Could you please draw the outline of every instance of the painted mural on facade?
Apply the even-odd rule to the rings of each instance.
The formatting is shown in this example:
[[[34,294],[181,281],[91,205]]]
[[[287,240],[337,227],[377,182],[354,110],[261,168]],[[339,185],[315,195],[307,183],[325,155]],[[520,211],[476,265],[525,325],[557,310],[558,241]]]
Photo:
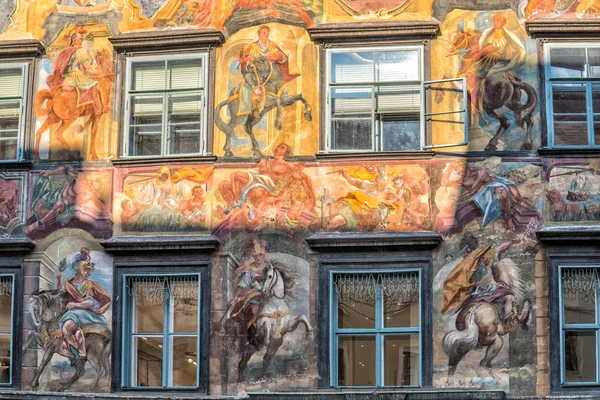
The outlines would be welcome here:
[[[39,87],[35,97],[34,108],[37,118],[33,156],[43,160],[105,160],[116,154],[116,126],[110,117],[113,96],[112,92],[115,75],[112,66],[112,49],[107,39],[109,33],[106,27],[101,25],[72,25],[64,29],[56,41],[49,46],[46,57],[40,63]]]
[[[215,116],[215,152],[219,155],[231,156],[272,154],[276,146],[282,142],[290,144],[295,150],[296,155],[314,154],[317,150],[313,143],[317,144],[318,130],[317,108],[312,109],[318,101],[317,78],[318,66],[315,47],[310,41],[304,30],[279,24],[270,24],[245,29],[234,35],[218,54],[216,87]]]
[[[382,22],[392,20],[426,20],[430,18],[432,6],[435,2],[432,0],[421,1],[413,0],[340,0],[329,1],[324,2],[324,18],[326,22]]]
[[[384,164],[365,163],[361,164],[331,166],[321,169],[322,178],[318,180],[318,190],[323,193],[322,204],[322,231],[401,231],[430,229],[430,192],[428,167],[417,164]]]
[[[112,198],[111,193],[112,171],[103,169],[80,169],[66,165],[63,165],[52,169],[40,171],[30,174],[29,197],[26,232],[29,237],[39,239],[63,227],[76,227],[83,228],[96,237],[102,238],[110,236],[112,229],[111,202]]]
[[[163,166],[159,167],[120,169],[115,180],[115,216],[117,223],[117,231],[126,234],[130,233],[171,232],[202,232],[207,230],[210,213],[210,204],[207,200],[208,187],[207,183],[212,173],[212,168],[172,167]]]
[[[527,393],[534,390],[536,369],[535,332],[533,313],[533,301],[535,294],[533,275],[533,257],[537,250],[531,231],[515,235],[511,231],[466,230],[449,236],[436,254],[435,260],[436,270],[433,283],[434,309],[440,313],[434,313],[434,386],[473,389],[496,389]]]
[[[545,192],[546,203],[545,212],[545,220],[549,223],[566,223],[590,221],[592,223],[600,219],[600,182],[598,178],[599,166],[597,160],[591,159],[556,160],[549,169],[547,190]]]
[[[528,20],[543,19],[579,19],[598,18],[600,15],[600,2],[597,0],[573,0],[569,1],[551,0],[529,0],[526,9],[526,16]]]
[[[309,263],[305,260],[303,247],[278,234],[267,237],[255,236],[237,237],[243,244],[243,252],[238,266],[232,271],[221,271],[225,275],[220,279],[227,279],[232,295],[227,301],[227,306],[215,327],[220,345],[221,358],[228,360],[226,376],[222,376],[223,384],[235,381],[238,396],[248,391],[265,390],[290,390],[311,387],[316,374],[315,367],[311,365],[314,327],[311,322],[310,306],[311,300]],[[278,248],[273,245],[279,243]]]
[[[24,355],[30,365],[36,366],[35,370],[24,369],[23,385],[29,389],[44,391],[105,392],[110,390],[110,360],[112,341],[112,292],[113,282],[112,259],[102,251],[96,250],[99,246],[92,242],[86,243],[91,247],[81,247],[87,240],[74,236],[60,239],[51,244],[46,251],[47,258],[40,267],[39,289],[25,296],[26,315],[30,320],[33,328],[25,332]],[[46,280],[44,268],[51,270],[51,280]]]
[[[25,198],[27,174],[22,172],[6,172],[0,172],[0,238],[4,239],[16,236],[22,236],[25,232]]]
[[[539,147],[540,140],[539,125],[539,96],[537,92],[537,61],[535,43],[528,38],[514,10],[502,10],[495,12],[478,12],[455,10],[445,20],[441,38],[432,49],[432,57],[450,61],[432,64],[432,76],[443,78],[466,78],[471,115],[470,121],[468,150],[474,151],[531,150]],[[449,102],[448,96],[444,97],[444,93],[440,92],[435,98],[436,103]],[[433,132],[434,144],[436,136],[445,134],[441,131]]]

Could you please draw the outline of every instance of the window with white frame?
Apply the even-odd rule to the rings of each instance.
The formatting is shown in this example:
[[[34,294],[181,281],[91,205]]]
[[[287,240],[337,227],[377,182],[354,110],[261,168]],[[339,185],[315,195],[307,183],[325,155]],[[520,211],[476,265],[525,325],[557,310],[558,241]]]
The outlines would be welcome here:
[[[334,271],[330,273],[331,297],[331,343],[330,347],[331,377],[331,387],[374,387],[391,386],[418,387],[422,385],[421,370],[422,361],[421,340],[421,281],[420,270],[401,270],[403,271],[357,272]]]
[[[28,64],[24,63],[8,63],[6,64],[0,64],[0,160],[7,161],[18,161],[22,159],[23,155],[23,143],[27,86]]]
[[[561,384],[565,386],[577,386],[600,385],[600,370],[599,366],[600,354],[600,308],[598,304],[600,284],[600,267],[560,266],[559,271],[560,312]]]
[[[545,47],[545,67],[548,126],[548,146],[552,148],[600,148],[600,44],[570,43],[547,43]]]
[[[200,352],[200,278],[199,274],[172,275],[124,275],[124,330],[122,363],[123,379],[123,388],[154,388],[195,389],[199,388],[200,364],[198,359]]]
[[[153,156],[176,156],[204,154],[206,150],[206,119],[207,53],[182,56],[149,56],[131,57],[127,59],[126,86],[126,100],[124,153],[125,157]]]
[[[0,274],[0,386],[12,386],[12,380],[13,354],[12,352],[13,332],[13,323],[14,301],[13,295],[14,291],[14,276]]]
[[[402,47],[375,49],[367,48],[327,49],[327,127],[326,150],[332,152],[375,151],[394,151],[417,150],[426,148],[458,146],[466,144],[468,123],[466,81],[462,78],[434,81],[424,81],[423,46],[408,46]]]

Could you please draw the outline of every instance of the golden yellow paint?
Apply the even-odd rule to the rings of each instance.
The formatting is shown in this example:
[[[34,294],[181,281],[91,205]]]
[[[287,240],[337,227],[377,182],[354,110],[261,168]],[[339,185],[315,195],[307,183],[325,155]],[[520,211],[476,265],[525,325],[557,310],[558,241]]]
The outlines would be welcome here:
[[[323,22],[383,22],[391,20],[420,20],[429,19],[432,15],[432,8],[433,0],[407,0],[407,2],[397,13],[391,13],[395,8],[402,3],[401,0],[393,1],[381,0],[381,7],[373,7],[373,9],[363,15],[355,16],[348,13],[345,8],[351,7],[356,8],[356,5],[350,0],[331,0],[324,2]]]

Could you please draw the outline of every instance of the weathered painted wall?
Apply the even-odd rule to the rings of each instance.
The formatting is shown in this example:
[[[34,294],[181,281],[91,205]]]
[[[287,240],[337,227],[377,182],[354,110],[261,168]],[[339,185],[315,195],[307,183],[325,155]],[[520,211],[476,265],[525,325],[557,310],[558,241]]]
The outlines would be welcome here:
[[[232,255],[231,259],[215,255],[212,270],[210,393],[231,395],[243,390],[299,390],[317,388],[316,354],[321,350],[318,341],[316,257],[304,240],[315,232],[395,232],[434,231],[443,235],[443,244],[433,253],[433,388],[500,389],[515,395],[536,395],[537,359],[534,261],[541,250],[534,233],[545,226],[597,224],[600,214],[598,159],[540,158],[534,151],[542,145],[543,105],[535,41],[525,32],[524,22],[543,19],[592,20],[600,15],[598,1],[555,2],[551,1],[514,1],[510,10],[504,1],[383,0],[379,1],[266,1],[172,0],[162,1],[102,0],[37,1],[0,1],[0,40],[41,39],[46,49],[35,68],[32,128],[25,139],[34,159],[31,171],[0,171],[0,239],[31,238],[37,245],[25,262],[22,388],[43,391],[97,392],[110,390],[111,305],[100,314],[95,331],[86,332],[86,341],[95,341],[99,354],[89,357],[83,374],[68,388],[65,383],[75,374],[77,362],[62,346],[60,320],[40,320],[40,295],[57,296],[60,275],[62,284],[83,271],[82,261],[92,263],[85,280],[96,284],[113,300],[113,262],[98,243],[112,236],[214,235],[222,242],[218,253]],[[470,157],[443,154],[424,161],[393,157],[367,160],[318,161],[323,94],[318,84],[323,61],[305,29],[324,23],[423,21],[438,18],[442,31],[431,43],[430,78],[466,77],[472,106],[468,146],[456,150],[473,152]],[[220,158],[214,163],[182,162],[115,167],[109,160],[118,158],[123,125],[119,118],[116,61],[109,37],[136,31],[170,32],[202,28],[221,29],[227,40],[215,53],[215,102],[207,107],[216,119],[212,152]],[[244,314],[227,312],[238,296],[239,274],[265,260],[276,266],[286,281],[283,298],[264,315],[287,307],[290,317],[302,321],[295,330],[284,329],[281,315],[267,320],[282,342],[267,355],[246,342]],[[270,40],[288,57],[289,77],[280,76],[275,88],[287,97],[280,116],[266,104],[259,104],[257,116],[251,113],[253,97],[244,85],[244,54],[250,52],[262,25],[268,26]],[[492,345],[457,333],[457,327],[473,328],[478,312],[492,318]],[[498,31],[506,36],[506,54],[495,65],[479,61]],[[79,79],[88,82],[89,90],[74,89],[63,70],[73,57],[81,67]],[[238,358],[224,356],[238,338],[249,363],[238,376]],[[432,131],[434,144],[460,135],[441,126]],[[449,359],[460,340],[474,341],[465,357]],[[254,118],[255,145],[242,127],[248,118]],[[505,290],[494,297],[484,288],[499,284]],[[261,368],[265,356],[272,364],[265,380]],[[502,97],[506,88],[519,91],[515,99]],[[509,128],[493,142],[503,120]],[[487,75],[492,67],[501,70],[501,77]],[[443,96],[435,101],[442,105],[454,100]],[[507,276],[499,278],[493,272],[498,268]]]

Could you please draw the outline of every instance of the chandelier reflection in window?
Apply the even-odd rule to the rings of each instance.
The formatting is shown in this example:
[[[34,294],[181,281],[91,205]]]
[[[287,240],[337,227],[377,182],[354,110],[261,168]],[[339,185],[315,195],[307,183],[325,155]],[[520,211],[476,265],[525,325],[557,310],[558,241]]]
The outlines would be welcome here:
[[[419,276],[418,272],[403,272],[398,273],[358,274],[339,274],[334,281],[334,287],[340,300],[344,302],[355,302],[371,306],[375,305],[376,301],[383,297],[385,310],[396,309],[399,311],[417,302],[419,297]]]
[[[144,306],[155,306],[173,299],[175,306],[180,305],[198,306],[198,278],[194,276],[168,277],[154,276],[144,276],[142,277],[129,277],[127,284],[127,295],[136,297],[138,301],[142,301]]]
[[[562,270],[562,277],[563,295],[565,299],[572,300],[576,300],[595,303],[596,299],[595,295],[596,291],[597,283],[599,279],[598,268],[566,268]]]

